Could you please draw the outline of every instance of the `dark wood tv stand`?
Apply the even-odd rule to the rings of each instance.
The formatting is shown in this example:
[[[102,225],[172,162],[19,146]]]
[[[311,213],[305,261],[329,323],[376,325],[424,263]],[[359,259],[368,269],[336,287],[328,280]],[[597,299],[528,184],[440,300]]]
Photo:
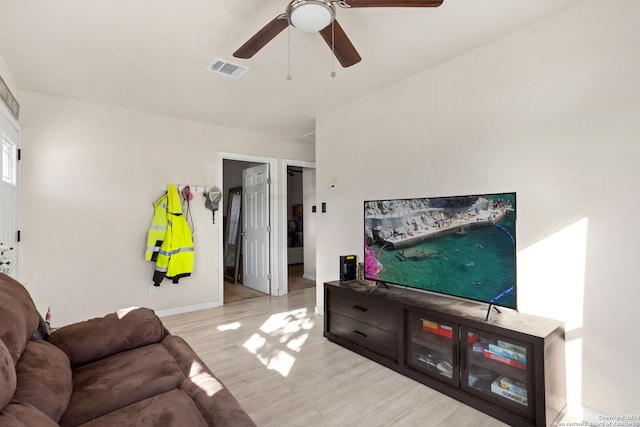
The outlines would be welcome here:
[[[505,308],[485,321],[487,306],[479,303],[469,302],[397,287],[372,289],[356,281],[344,282],[335,281],[324,283],[324,336],[331,341],[450,396],[513,426],[550,426],[561,417],[566,407],[564,326],[562,322],[519,313]]]

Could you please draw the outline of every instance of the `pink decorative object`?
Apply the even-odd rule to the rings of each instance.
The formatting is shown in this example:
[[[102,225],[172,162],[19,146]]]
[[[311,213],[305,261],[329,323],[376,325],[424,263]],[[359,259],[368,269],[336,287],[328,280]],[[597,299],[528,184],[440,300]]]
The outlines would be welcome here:
[[[379,261],[375,252],[371,246],[367,245],[365,247],[365,270],[369,279],[379,279],[378,274],[383,270],[383,265]]]

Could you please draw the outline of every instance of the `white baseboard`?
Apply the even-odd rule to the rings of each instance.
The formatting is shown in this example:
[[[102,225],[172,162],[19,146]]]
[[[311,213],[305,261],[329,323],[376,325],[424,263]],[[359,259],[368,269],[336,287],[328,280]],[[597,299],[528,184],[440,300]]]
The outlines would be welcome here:
[[[314,276],[309,275],[305,274],[304,273],[302,277],[308,280],[314,281],[314,282],[316,281],[316,277]]]
[[[156,311],[156,315],[159,317],[164,317],[179,314],[192,312],[210,308],[219,307],[223,304],[219,301],[212,301],[210,302],[197,304],[167,309],[159,310]]]
[[[315,314],[323,316],[324,315],[324,311],[323,308],[316,305],[315,308]]]

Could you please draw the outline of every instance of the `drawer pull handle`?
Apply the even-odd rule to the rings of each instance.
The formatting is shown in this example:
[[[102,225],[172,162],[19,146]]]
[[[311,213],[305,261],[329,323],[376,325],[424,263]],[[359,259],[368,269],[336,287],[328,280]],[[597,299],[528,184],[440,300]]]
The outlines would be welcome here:
[[[358,305],[354,305],[353,308],[354,309],[358,311],[364,312],[368,311],[368,309],[364,307]]]
[[[367,334],[361,332],[356,330],[355,330],[352,332],[362,337],[363,338],[367,338]]]

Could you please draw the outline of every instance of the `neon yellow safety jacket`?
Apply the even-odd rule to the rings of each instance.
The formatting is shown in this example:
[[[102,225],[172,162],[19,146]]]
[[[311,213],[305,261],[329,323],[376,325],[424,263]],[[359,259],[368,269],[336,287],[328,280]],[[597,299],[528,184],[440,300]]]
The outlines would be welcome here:
[[[180,278],[190,276],[193,270],[194,258],[193,236],[185,217],[183,216],[181,200],[177,188],[169,183],[166,193],[154,203],[154,214],[151,226],[148,233],[147,246],[145,259],[156,263],[153,278],[154,285],[158,287],[165,277],[173,280],[176,284]]]

